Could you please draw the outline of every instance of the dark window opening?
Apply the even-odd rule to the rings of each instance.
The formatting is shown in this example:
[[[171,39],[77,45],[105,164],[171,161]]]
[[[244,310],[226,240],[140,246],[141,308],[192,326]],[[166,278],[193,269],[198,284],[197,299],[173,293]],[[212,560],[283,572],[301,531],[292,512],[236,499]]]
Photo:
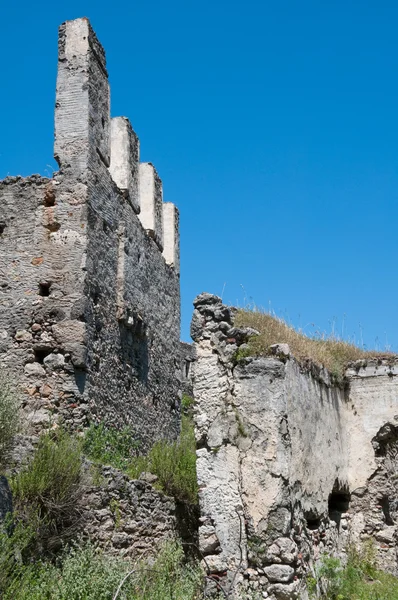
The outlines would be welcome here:
[[[313,531],[319,529],[319,528],[321,524],[321,518],[313,511],[309,511],[304,514],[306,520],[306,524],[308,529]]]
[[[319,529],[321,523],[321,519],[319,518],[308,518],[307,520],[306,518],[307,528],[312,531]]]
[[[38,292],[40,296],[44,296],[45,297],[50,295],[51,282],[40,282],[39,285],[39,292]]]
[[[36,348],[34,349],[35,361],[41,364],[43,364],[44,360],[52,351],[53,350],[48,348],[46,349],[40,348]]]
[[[328,501],[328,509],[329,519],[334,522],[339,526],[341,519],[342,514],[347,512],[349,510],[350,500],[351,499],[350,494],[346,485],[336,480],[332,491],[329,496]]]
[[[189,377],[190,367],[190,361],[186,361],[185,364],[185,377],[187,378]]]
[[[329,514],[333,512],[338,512],[343,513],[347,512],[349,508],[350,498],[350,494],[342,492],[332,492],[329,496],[328,502]]]
[[[0,235],[2,235],[3,234],[6,227],[6,223],[4,221],[0,221]]]
[[[383,512],[385,524],[390,526],[394,525],[394,521],[391,516],[390,507],[390,502],[388,496],[383,496],[380,500],[379,502]]]

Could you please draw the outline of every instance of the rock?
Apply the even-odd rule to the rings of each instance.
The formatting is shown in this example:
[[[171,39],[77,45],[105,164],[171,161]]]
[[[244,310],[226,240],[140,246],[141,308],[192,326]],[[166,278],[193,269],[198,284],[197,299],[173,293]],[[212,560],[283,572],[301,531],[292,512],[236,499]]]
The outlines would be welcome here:
[[[205,555],[210,554],[216,553],[220,546],[218,538],[215,532],[214,526],[210,525],[200,526],[199,533],[199,545],[201,553]]]
[[[267,577],[271,583],[278,582],[287,583],[293,579],[294,575],[294,569],[288,565],[274,564],[264,568],[264,573]]]
[[[45,425],[49,423],[50,421],[50,414],[48,410],[40,409],[31,414],[30,416],[29,414],[29,423],[33,425]]]
[[[190,334],[191,338],[195,341],[199,340],[201,338],[204,326],[204,317],[200,314],[198,310],[195,310],[192,317],[190,328]]]
[[[297,555],[297,547],[294,541],[289,538],[281,537],[276,540],[268,549],[266,555],[267,561],[275,563],[285,563],[289,564],[293,563],[296,559]]]
[[[159,478],[155,475],[149,472],[142,472],[140,476],[139,477],[140,480],[145,481],[150,484],[151,484],[155,483],[158,479]]]
[[[56,353],[52,353],[45,357],[43,362],[46,367],[51,370],[61,369],[64,365],[65,363],[65,359],[63,355],[61,354]]]
[[[272,354],[280,356],[289,357],[291,356],[290,346],[286,343],[278,343],[270,346],[269,348]]]
[[[32,363],[25,364],[24,371],[27,376],[44,377],[45,375],[45,371],[41,364],[40,364],[36,362]]]
[[[29,332],[24,330],[21,330],[17,331],[15,336],[15,340],[19,342],[28,342],[32,340],[32,334]]]
[[[205,292],[200,294],[195,298],[193,304],[195,308],[201,305],[208,305],[221,304],[222,302],[221,298],[215,295],[208,293]]]
[[[298,598],[299,589],[298,584],[295,582],[289,585],[277,584],[271,585],[268,589],[268,593],[272,595],[273,594],[276,600],[294,600]]]
[[[382,530],[377,532],[375,535],[375,537],[378,541],[390,544],[394,544],[394,538],[395,528],[393,525]]]
[[[238,344],[241,344],[248,341],[251,337],[259,335],[259,331],[249,327],[243,328],[233,327],[228,330],[226,334],[229,339],[235,339]]]

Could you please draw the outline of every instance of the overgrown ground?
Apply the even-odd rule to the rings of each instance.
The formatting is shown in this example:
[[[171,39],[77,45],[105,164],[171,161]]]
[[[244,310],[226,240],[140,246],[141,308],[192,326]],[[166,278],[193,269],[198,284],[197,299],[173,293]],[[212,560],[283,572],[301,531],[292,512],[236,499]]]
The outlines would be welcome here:
[[[282,319],[261,310],[237,310],[234,324],[239,327],[250,327],[259,331],[260,335],[251,337],[246,355],[271,355],[270,346],[279,343],[287,343],[292,353],[299,362],[303,363],[310,361],[327,368],[338,382],[343,379],[345,370],[348,363],[362,359],[377,358],[385,358],[390,359],[395,356],[390,352],[381,352],[365,350],[353,344],[333,336],[322,335],[314,337],[309,337],[291,327]]]
[[[330,600],[398,600],[398,578],[377,569],[373,544],[368,542],[364,544],[360,551],[353,548],[349,549],[347,564],[343,565],[338,559],[325,556],[317,567],[313,576],[308,578],[307,583],[311,599]]]
[[[155,444],[148,456],[138,457],[138,445],[128,427],[120,431],[102,425],[92,425],[81,439],[60,429],[43,433],[30,463],[16,473],[8,476],[13,495],[14,513],[0,528],[0,598],[10,600],[197,600],[203,596],[204,574],[196,560],[187,560],[180,542],[171,542],[159,549],[156,560],[133,564],[129,561],[112,557],[79,537],[80,526],[78,504],[86,483],[87,469],[83,469],[84,456],[88,457],[96,463],[112,465],[138,478],[142,471],[150,471],[158,476],[157,487],[165,493],[173,495],[181,502],[191,507],[197,504],[195,449],[192,422],[189,409],[191,401],[184,398],[185,411],[180,439],[174,442],[161,441]],[[4,458],[18,428],[18,399],[11,385],[0,386],[0,446]],[[0,472],[6,472],[9,465],[4,459]],[[0,373],[0,380],[6,381]]]

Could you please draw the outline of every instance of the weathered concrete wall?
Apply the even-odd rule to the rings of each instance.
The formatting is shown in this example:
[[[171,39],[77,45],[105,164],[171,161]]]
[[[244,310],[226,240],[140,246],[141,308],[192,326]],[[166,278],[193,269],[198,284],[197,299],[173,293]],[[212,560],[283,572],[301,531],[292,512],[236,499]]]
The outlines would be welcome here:
[[[398,428],[398,399],[397,364],[356,364],[347,374],[349,385],[344,389],[332,386],[328,372],[313,365],[305,371],[290,354],[289,348],[282,344],[273,348],[275,356],[239,359],[238,350],[254,332],[233,327],[234,309],[224,306],[218,297],[203,294],[196,299],[191,331],[196,347],[197,359],[194,364],[194,385],[198,480],[200,489],[201,524],[199,534],[201,549],[212,571],[234,577],[238,598],[244,598],[245,590],[260,589],[271,598],[296,598],[304,594],[304,575],[324,551],[343,555],[348,542],[362,543],[369,536],[374,537],[381,567],[397,572],[395,537],[395,480],[388,475],[393,472]],[[384,445],[377,455],[380,442]]]
[[[35,176],[26,179],[8,178],[0,183],[0,256],[2,267],[0,330],[0,363],[21,386],[24,393],[23,404],[27,419],[36,431],[59,419],[77,429],[94,420],[105,420],[117,426],[128,424],[133,428],[144,452],[159,437],[175,437],[179,431],[180,391],[180,305],[178,264],[168,264],[162,254],[163,241],[161,180],[154,175],[153,195],[146,194],[146,209],[156,216],[156,232],[146,231],[140,220],[140,189],[139,142],[126,118],[115,119],[111,127],[109,89],[104,52],[87,20],[79,19],[62,24],[59,34],[59,61],[55,125],[55,155],[61,170],[50,180]],[[168,243],[169,257],[175,242],[174,256],[178,256],[178,210],[173,208],[168,223],[168,231],[173,230],[174,236]]]

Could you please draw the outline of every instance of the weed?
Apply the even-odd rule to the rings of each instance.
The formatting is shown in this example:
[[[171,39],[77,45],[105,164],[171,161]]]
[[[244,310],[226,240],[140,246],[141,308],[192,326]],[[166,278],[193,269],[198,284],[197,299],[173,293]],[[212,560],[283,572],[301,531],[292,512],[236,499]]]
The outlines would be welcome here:
[[[191,414],[194,403],[194,398],[191,397],[186,394],[183,394],[181,402],[181,406],[183,414]]]
[[[19,428],[19,402],[17,394],[14,388],[4,373],[0,372],[0,463],[2,467],[7,459],[8,453],[11,447],[13,439]]]
[[[122,522],[120,504],[118,500],[114,498],[112,498],[109,503],[109,507],[113,515],[115,522],[115,529],[117,530],[121,528]]]
[[[158,477],[157,486],[167,494],[174,496],[177,500],[191,504],[197,504],[196,456],[196,449],[193,424],[190,417],[183,414],[182,418],[180,439],[174,442],[170,442],[163,440],[156,442],[146,457],[138,457],[132,460],[128,469],[128,474],[133,478],[138,478],[143,471],[149,471]]]
[[[235,407],[234,411],[238,429],[238,432],[240,436],[246,438],[248,435],[247,431],[245,427],[241,416],[238,410]]]

